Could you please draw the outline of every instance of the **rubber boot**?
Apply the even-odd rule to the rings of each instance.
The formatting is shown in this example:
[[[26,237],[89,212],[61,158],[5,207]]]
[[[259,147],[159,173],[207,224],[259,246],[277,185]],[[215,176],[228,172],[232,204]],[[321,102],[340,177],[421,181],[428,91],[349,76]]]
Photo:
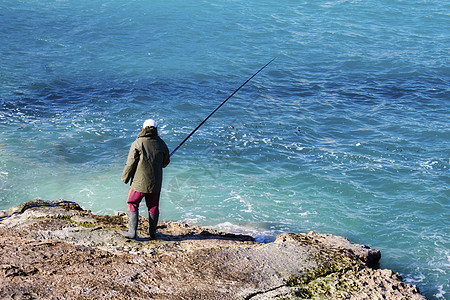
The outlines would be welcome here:
[[[156,239],[156,232],[158,221],[159,215],[155,215],[149,214],[149,227],[148,231],[151,238],[152,239]]]
[[[129,211],[128,214],[129,218],[128,225],[128,232],[123,232],[122,235],[127,238],[132,239],[138,238],[137,237],[138,217],[139,212],[137,210],[133,212]]]

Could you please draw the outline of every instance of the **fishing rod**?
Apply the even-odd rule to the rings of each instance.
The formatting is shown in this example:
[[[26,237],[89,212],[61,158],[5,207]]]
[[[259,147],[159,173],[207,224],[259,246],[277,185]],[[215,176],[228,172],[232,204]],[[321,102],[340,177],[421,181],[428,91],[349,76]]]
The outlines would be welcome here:
[[[230,95],[212,112],[188,135],[170,154],[170,158],[191,136],[214,114],[218,109],[219,109],[232,97],[244,86],[259,73],[267,66],[272,62],[274,61],[276,57],[270,61],[262,67],[248,79],[238,88]]]

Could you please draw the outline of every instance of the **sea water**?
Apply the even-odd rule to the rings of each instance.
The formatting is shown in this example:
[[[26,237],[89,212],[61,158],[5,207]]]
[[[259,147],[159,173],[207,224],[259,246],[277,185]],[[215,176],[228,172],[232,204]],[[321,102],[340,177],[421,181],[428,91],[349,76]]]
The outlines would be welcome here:
[[[161,219],[188,221],[223,230],[250,234],[263,241],[272,241],[278,233],[315,231],[345,236],[355,243],[365,244],[382,251],[381,267],[399,272],[407,282],[416,284],[429,299],[449,299],[450,242],[449,183],[450,134],[449,129],[450,2],[437,0],[259,1],[211,1],[107,0],[71,1],[5,0],[0,2],[0,210],[35,198],[72,200],[100,215],[126,210],[127,187],[120,179],[130,144],[134,141],[145,119],[154,117],[159,123],[159,133],[171,149],[175,148],[202,120],[257,70],[274,57],[274,61],[236,94],[175,153],[166,169],[161,199]]]

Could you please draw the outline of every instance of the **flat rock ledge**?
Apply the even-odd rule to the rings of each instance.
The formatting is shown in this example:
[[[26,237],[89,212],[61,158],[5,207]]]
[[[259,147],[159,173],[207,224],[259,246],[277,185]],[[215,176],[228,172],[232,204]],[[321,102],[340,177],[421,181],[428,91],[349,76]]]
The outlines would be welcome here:
[[[273,243],[259,243],[249,236],[226,233],[184,223],[170,222],[159,222],[157,240],[151,240],[146,233],[147,220],[141,216],[138,240],[129,240],[122,237],[119,232],[126,230],[127,214],[97,216],[81,208],[77,203],[66,201],[51,201],[34,200],[0,212],[0,299],[7,299],[247,299],[425,299],[416,286],[404,283],[399,275],[389,270],[377,269],[381,253],[364,245],[353,244],[343,237],[315,233],[301,234],[283,233]]]

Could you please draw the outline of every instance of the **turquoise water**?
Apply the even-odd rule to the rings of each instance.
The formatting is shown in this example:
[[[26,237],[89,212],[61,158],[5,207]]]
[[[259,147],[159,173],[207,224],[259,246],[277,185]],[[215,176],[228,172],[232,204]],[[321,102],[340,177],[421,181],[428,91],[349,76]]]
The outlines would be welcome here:
[[[220,229],[250,234],[269,241],[282,232],[316,232],[337,234],[382,251],[381,267],[399,272],[407,282],[416,284],[429,299],[449,299],[450,242],[449,231],[449,145],[450,3],[446,1],[267,1],[17,1],[7,0],[0,4],[0,210],[36,198],[73,200],[96,213],[124,212],[127,186],[119,181],[128,150],[145,118],[156,118],[160,124],[160,133],[171,150],[175,148],[208,114],[249,77],[272,58],[277,59],[233,97],[174,155],[165,175],[162,196],[161,218],[167,220],[186,220]]]

